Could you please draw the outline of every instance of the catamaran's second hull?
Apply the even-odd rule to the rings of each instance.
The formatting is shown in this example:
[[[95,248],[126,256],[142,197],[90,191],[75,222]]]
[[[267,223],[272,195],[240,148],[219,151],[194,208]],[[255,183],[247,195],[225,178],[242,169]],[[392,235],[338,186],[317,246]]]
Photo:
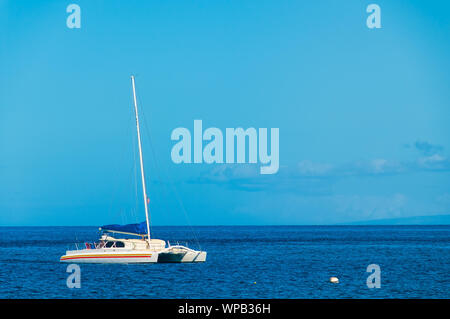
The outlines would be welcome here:
[[[206,252],[202,251],[197,251],[189,250],[191,251],[183,252],[179,252],[164,251],[159,253],[158,256],[158,263],[192,263],[205,262],[206,260]]]
[[[123,264],[140,263],[157,263],[158,259],[158,251],[153,251],[139,250],[141,251],[131,250],[111,251],[99,249],[82,249],[84,250],[67,251],[65,255],[60,258],[60,262],[77,263],[119,263]]]

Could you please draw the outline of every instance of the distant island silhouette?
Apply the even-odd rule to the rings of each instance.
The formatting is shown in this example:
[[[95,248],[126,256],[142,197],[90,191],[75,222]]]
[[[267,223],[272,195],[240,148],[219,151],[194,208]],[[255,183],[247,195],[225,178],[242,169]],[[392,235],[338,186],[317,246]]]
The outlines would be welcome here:
[[[346,225],[450,225],[450,213],[445,215],[418,216],[410,217],[398,218],[380,219],[368,220],[349,223],[346,223]]]

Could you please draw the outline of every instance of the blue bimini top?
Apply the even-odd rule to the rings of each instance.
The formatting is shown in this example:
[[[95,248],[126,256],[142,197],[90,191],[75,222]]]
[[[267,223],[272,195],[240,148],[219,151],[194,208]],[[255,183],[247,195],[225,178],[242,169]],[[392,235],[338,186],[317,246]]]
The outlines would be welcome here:
[[[143,236],[147,236],[147,227],[146,222],[142,222],[140,223],[123,225],[115,224],[101,226],[100,229],[101,230],[105,232],[114,232],[118,233],[131,234]]]

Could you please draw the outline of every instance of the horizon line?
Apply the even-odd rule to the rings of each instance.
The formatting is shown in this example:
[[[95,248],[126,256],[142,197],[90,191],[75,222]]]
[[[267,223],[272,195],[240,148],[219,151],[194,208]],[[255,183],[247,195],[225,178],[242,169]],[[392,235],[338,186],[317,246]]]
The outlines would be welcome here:
[[[394,224],[376,224],[378,223],[370,224],[364,223],[342,224],[337,224],[268,224],[264,225],[248,224],[225,225],[221,224],[215,225],[154,225],[151,227],[272,227],[276,226],[280,227],[301,226],[315,227],[320,226],[339,226],[337,227],[346,226],[450,226],[450,223],[432,224]],[[95,225],[0,225],[0,227],[97,227],[101,226]]]

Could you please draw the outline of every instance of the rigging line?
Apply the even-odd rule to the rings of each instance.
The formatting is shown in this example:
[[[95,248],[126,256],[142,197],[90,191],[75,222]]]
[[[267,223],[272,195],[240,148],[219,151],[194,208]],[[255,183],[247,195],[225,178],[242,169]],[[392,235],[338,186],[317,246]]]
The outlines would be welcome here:
[[[138,223],[137,218],[138,197],[138,193],[137,176],[137,167],[136,162],[137,164],[136,153],[136,136],[133,134],[132,142],[133,146],[133,158],[134,174],[135,194],[135,209],[131,211],[133,211],[135,222]]]
[[[141,105],[141,107],[138,109],[140,110],[142,115],[143,115],[143,108],[142,108],[141,100],[139,97],[137,87],[135,83],[135,89],[134,93],[136,97],[136,99],[139,103],[137,104]],[[147,211],[148,215],[148,219],[149,229],[151,233],[153,233],[153,229],[151,221],[151,211],[149,208]],[[148,180],[148,172],[145,179],[143,182],[146,183]],[[145,197],[144,200],[147,201],[148,201],[148,194],[146,199]],[[143,169],[142,166],[141,169]],[[148,185],[150,186],[149,183]],[[149,233],[148,235],[150,235]]]
[[[120,207],[118,211],[117,209],[116,212],[113,216],[115,218],[119,215],[122,221],[122,224],[125,224],[127,221],[127,216],[128,215],[124,214],[123,207]],[[132,175],[134,169],[133,164],[127,175],[127,180],[129,180]],[[117,193],[119,193],[118,191],[120,187],[117,187]],[[117,198],[116,196],[113,198]],[[124,183],[122,186],[125,185]]]
[[[113,194],[114,196],[111,197],[109,208],[109,214],[112,214],[112,210],[114,199],[117,198],[121,184],[119,180],[114,189]],[[132,121],[132,113],[128,112],[129,113],[129,117],[127,123],[128,123],[125,127],[125,134],[123,135],[129,136],[130,132],[131,132],[130,128],[133,122]],[[113,170],[116,172],[115,176],[119,175],[117,173],[119,170],[119,168],[125,157],[126,152],[121,152],[121,156],[119,161],[115,169]],[[127,137],[122,145],[121,143],[121,149],[125,148],[123,145],[127,143],[128,138]],[[118,214],[117,211],[113,216],[114,219]]]
[[[122,222],[122,224],[125,224],[124,216],[122,207],[120,210],[120,215]]]
[[[157,159],[155,151],[153,147],[152,140],[149,133],[148,129],[149,125],[147,123],[145,113],[142,108],[142,116],[144,120],[145,132],[147,136],[147,140],[149,141],[150,147],[153,157],[154,161],[153,164],[155,164],[155,171],[160,181],[161,181],[160,184],[162,184],[163,188],[164,195],[168,197],[169,199],[168,193],[166,187],[162,181],[161,174],[160,176],[160,171],[157,164]],[[138,101],[139,100],[141,105],[142,105],[141,100],[139,94],[137,97]]]
[[[174,184],[170,179],[167,174],[163,174],[168,177],[166,179],[171,187],[172,191],[174,194],[176,198],[176,200],[183,213],[188,224],[188,226],[190,230],[194,237],[195,242],[201,251],[201,246],[196,232],[194,228],[193,227],[186,209],[176,188]],[[155,165],[157,166],[158,176],[160,179],[163,186],[163,190],[168,193],[167,187],[160,175],[159,172],[162,171],[159,164],[153,144],[150,142],[152,153],[154,154],[155,160]],[[150,127],[146,122],[146,131],[147,135],[150,135],[149,128]],[[145,118],[144,116],[144,120],[145,122]]]
[[[175,187],[175,186],[168,177],[168,173],[164,175],[167,177],[168,183],[171,186],[176,198],[179,205],[183,212],[188,223],[188,226],[194,236],[194,238],[200,250],[201,250],[201,246],[199,242],[197,234],[193,228],[189,218],[187,212]],[[161,185],[162,183],[164,188],[163,178],[162,180],[159,172],[161,171],[155,151],[153,145],[150,132],[151,129],[146,120],[146,117],[144,111],[142,111],[145,127],[145,131],[147,135],[147,140],[148,138],[149,142],[155,162],[155,166],[157,167],[157,174],[161,181]],[[138,94],[138,99],[141,101],[141,100]],[[143,104],[140,102],[141,106]]]
[[[120,216],[123,223],[122,208],[123,207],[119,208],[119,211],[116,210],[116,212],[113,216],[113,218],[117,218],[115,217]],[[132,176],[133,171],[134,167],[132,166],[127,175],[127,179],[129,180],[129,177]],[[111,201],[113,201],[116,197],[117,199],[117,195],[119,192],[120,185],[119,185],[116,190],[115,196],[113,197],[112,197]],[[123,185],[122,186],[123,188]],[[112,204],[111,205],[112,207]]]

